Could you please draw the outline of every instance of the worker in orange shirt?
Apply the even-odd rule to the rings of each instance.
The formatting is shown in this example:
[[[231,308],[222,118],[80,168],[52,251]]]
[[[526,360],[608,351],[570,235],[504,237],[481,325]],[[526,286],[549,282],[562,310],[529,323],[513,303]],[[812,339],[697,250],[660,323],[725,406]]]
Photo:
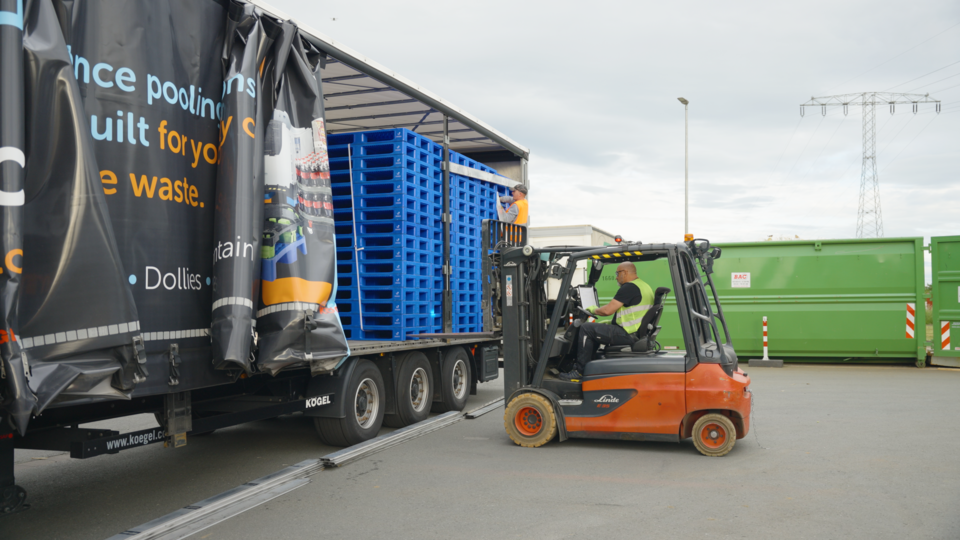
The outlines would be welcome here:
[[[500,199],[501,202],[510,204],[503,221],[519,225],[529,226],[529,211],[528,202],[526,198],[529,189],[523,184],[516,184],[513,189],[510,196],[502,196]]]

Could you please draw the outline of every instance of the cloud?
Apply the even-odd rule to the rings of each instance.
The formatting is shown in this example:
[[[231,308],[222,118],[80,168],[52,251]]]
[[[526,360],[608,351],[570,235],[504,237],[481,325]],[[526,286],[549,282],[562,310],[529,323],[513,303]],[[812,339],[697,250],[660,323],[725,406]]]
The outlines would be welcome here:
[[[630,238],[665,242],[683,237],[684,206],[684,110],[677,97],[689,98],[690,227],[697,235],[725,241],[759,240],[770,234],[811,238],[842,238],[855,236],[862,164],[862,111],[808,109],[801,120],[798,106],[813,96],[884,90],[928,92],[943,100],[944,112],[938,116],[926,105],[914,116],[909,106],[900,106],[892,117],[887,107],[876,108],[877,150],[884,228],[887,236],[957,235],[960,156],[957,147],[960,87],[946,90],[960,78],[932,82],[960,72],[959,64],[924,78],[920,76],[956,61],[960,43],[960,26],[929,39],[960,21],[960,3],[948,0],[926,1],[922,10],[912,10],[895,1],[812,2],[790,6],[774,2],[723,3],[696,1],[682,4],[618,1],[574,2],[442,1],[369,2],[272,0],[280,9],[303,17],[309,24],[447,99],[531,149],[531,211],[535,226],[589,223]]]

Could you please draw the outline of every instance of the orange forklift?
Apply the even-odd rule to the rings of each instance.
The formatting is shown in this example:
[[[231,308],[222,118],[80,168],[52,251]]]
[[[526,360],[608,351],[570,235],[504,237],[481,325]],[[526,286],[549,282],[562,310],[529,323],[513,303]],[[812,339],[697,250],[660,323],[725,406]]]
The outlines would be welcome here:
[[[731,451],[736,441],[748,434],[751,406],[750,379],[740,368],[712,279],[713,261],[720,258],[721,250],[702,238],[677,244],[648,244],[624,241],[609,247],[503,247],[498,254],[500,311],[502,317],[506,432],[517,445],[536,448],[554,439],[587,438],[675,442],[692,437],[695,447],[705,456],[723,456]],[[668,261],[672,284],[650,283],[656,290],[653,306],[645,315],[631,345],[602,347],[578,380],[563,380],[557,376],[575,361],[578,328],[593,316],[584,309],[597,304],[595,287],[605,265],[634,261],[642,278],[644,264],[662,259]],[[673,292],[685,350],[664,350],[656,340],[666,297]],[[589,273],[586,285],[571,285],[579,261],[586,261]],[[561,281],[556,300],[547,300],[547,279]]]

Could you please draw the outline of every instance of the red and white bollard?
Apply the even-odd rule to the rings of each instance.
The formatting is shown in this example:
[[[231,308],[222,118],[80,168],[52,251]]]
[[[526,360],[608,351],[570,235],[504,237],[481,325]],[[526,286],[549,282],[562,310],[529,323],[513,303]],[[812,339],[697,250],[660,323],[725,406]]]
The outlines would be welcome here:
[[[768,356],[768,331],[767,318],[765,315],[763,318],[763,356],[762,360],[770,360]]]
[[[941,321],[941,350],[950,350],[950,322],[946,321]]]
[[[754,367],[783,367],[783,360],[779,359],[769,359],[768,338],[768,324],[767,317],[763,316],[763,359],[755,359],[749,360],[749,366]]]

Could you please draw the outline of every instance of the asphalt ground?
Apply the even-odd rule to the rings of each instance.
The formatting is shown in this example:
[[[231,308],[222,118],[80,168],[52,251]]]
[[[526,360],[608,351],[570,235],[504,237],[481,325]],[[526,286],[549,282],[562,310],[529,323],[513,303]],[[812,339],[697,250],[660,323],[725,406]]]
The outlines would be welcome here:
[[[960,414],[960,370],[881,366],[788,365],[782,369],[748,368],[755,397],[752,431],[724,458],[707,458],[698,453],[689,439],[677,444],[573,439],[531,450],[513,445],[504,433],[502,407],[476,420],[466,420],[340,468],[323,470],[305,486],[194,535],[196,539],[313,538],[670,538],[960,538]],[[155,445],[80,462],[59,456],[17,463],[18,482],[29,491],[32,510],[0,519],[0,538],[105,538],[288,465],[334,451],[319,444],[308,420],[294,417],[240,426],[191,440],[186,448],[171,450]],[[499,396],[499,380],[483,386],[468,408]]]

